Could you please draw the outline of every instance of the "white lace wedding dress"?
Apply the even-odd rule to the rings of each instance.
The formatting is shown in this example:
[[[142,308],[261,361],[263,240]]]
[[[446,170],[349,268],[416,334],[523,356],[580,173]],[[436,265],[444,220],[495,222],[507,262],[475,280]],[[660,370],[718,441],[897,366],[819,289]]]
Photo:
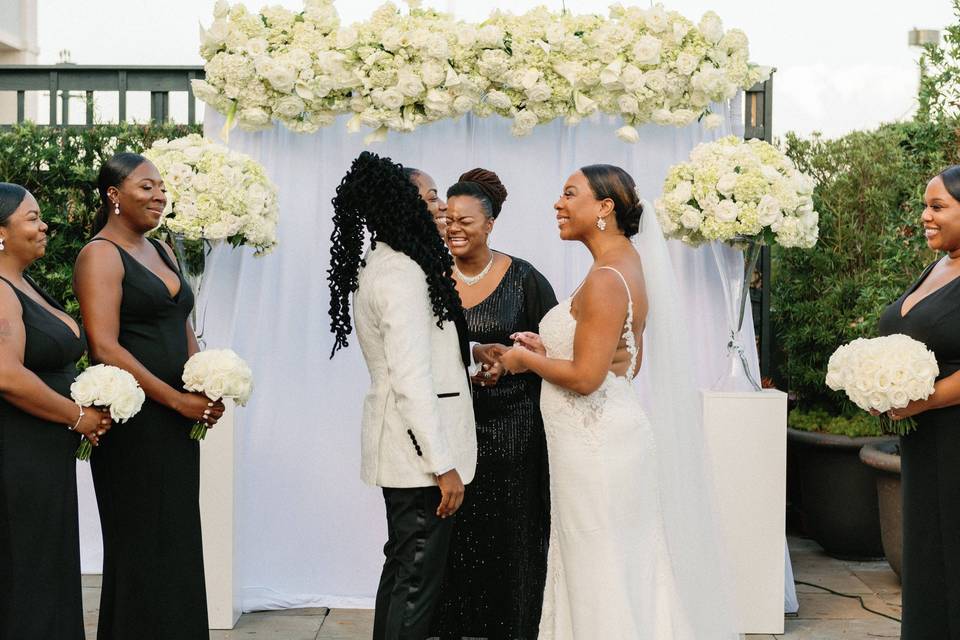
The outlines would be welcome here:
[[[654,434],[631,380],[637,368],[638,351],[633,330],[633,302],[625,278],[615,269],[604,267],[617,273],[627,288],[629,303],[624,336],[631,359],[626,377],[609,373],[600,388],[586,397],[543,381],[541,404],[549,455],[551,502],[551,528],[546,586],[539,634],[540,640],[669,640],[693,637],[685,626],[664,535],[664,521],[660,503]],[[571,297],[550,311],[540,323],[540,334],[549,358],[572,360],[576,321],[570,313]]]

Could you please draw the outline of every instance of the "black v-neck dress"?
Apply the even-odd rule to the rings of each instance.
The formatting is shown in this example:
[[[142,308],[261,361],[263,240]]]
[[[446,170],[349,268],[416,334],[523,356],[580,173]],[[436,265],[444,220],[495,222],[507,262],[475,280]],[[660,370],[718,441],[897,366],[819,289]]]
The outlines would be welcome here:
[[[960,405],[923,412],[915,417],[918,429],[901,439],[901,469],[903,501],[902,640],[960,640]],[[901,316],[902,305],[906,297],[916,290],[934,267],[935,263],[927,268],[916,282],[896,301],[884,310],[879,323],[881,335],[902,333],[922,342],[935,354],[940,370],[938,380],[960,371],[960,278],[954,280],[920,300],[905,316]]]
[[[91,463],[103,534],[104,562],[98,640],[192,640],[209,637],[199,507],[200,466],[198,442],[188,438],[192,422],[175,411],[147,398],[140,413],[124,424],[115,425],[92,454]],[[154,375],[176,389],[183,389],[182,372],[188,356],[187,320],[194,303],[193,294],[164,248],[156,240],[150,240],[165,263],[180,279],[179,293],[172,297],[162,279],[116,244],[124,266],[118,342]]]
[[[75,451],[79,444],[79,436],[64,425],[43,420],[27,413],[0,398],[0,640],[84,640],[81,588]],[[4,279],[0,286],[11,286],[20,301],[25,334],[24,365],[57,393],[69,398],[69,389],[77,374],[76,365],[86,349],[83,333],[78,337],[64,321]],[[33,283],[29,282],[51,306],[63,310],[61,306]]]

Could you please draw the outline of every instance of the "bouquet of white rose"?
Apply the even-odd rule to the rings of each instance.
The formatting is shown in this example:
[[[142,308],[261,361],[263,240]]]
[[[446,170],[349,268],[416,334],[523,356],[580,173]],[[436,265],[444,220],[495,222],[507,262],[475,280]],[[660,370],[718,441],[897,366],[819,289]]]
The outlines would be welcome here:
[[[279,217],[276,188],[267,177],[262,166],[250,157],[195,134],[174,140],[158,140],[143,154],[156,165],[167,189],[167,205],[164,222],[166,229],[189,240],[228,240],[233,246],[248,245],[253,247],[257,255],[266,255],[277,245],[276,231]]]
[[[128,372],[117,367],[103,364],[89,367],[82,372],[70,386],[71,398],[81,407],[91,407],[108,408],[112,421],[120,423],[125,422],[137,414],[141,409],[146,396],[134,377]],[[84,438],[76,452],[76,457],[81,460],[88,460],[92,451],[92,444]]]
[[[226,398],[230,398],[243,407],[248,401],[253,389],[253,378],[251,368],[231,349],[212,349],[199,352],[190,358],[185,365],[182,378],[185,390],[202,393],[212,400],[217,401]],[[190,437],[195,440],[203,440],[207,430],[206,424],[196,423],[191,430]]]
[[[934,383],[939,370],[935,355],[922,343],[900,333],[888,336],[870,339],[857,339],[838,348],[829,360],[826,383],[833,390],[843,390],[851,401],[866,411],[876,411],[882,414],[890,410],[906,407],[909,402],[928,398],[934,391]],[[881,415],[881,426],[885,432],[903,435],[915,428],[915,422],[909,418],[894,424],[887,416]]]
[[[746,238],[761,238],[767,244],[775,242],[784,247],[811,248],[817,243],[819,214],[813,208],[814,179],[797,170],[789,158],[767,142],[755,139],[746,141],[729,135],[714,142],[700,144],[691,153],[689,161],[672,166],[664,183],[663,194],[655,203],[656,212],[665,235],[695,246],[715,240],[728,242]]]

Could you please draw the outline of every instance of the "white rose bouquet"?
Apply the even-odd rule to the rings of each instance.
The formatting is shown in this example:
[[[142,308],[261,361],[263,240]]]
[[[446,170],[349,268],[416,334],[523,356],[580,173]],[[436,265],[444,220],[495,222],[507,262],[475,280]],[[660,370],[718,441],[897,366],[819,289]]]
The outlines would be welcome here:
[[[826,383],[831,389],[844,391],[850,400],[862,409],[881,413],[905,407],[912,401],[927,399],[934,391],[934,383],[939,370],[934,354],[922,343],[902,334],[869,339],[858,339],[837,349],[829,360]],[[915,428],[913,419],[905,419],[895,423],[882,414],[881,425],[885,432],[903,435]]]
[[[126,422],[140,411],[146,397],[133,375],[115,366],[101,364],[89,367],[80,373],[70,388],[71,397],[79,406],[107,408],[113,421],[120,423]],[[76,457],[81,460],[88,460],[92,451],[92,444],[85,438],[77,449]]]
[[[256,255],[266,255],[277,245],[276,231],[279,217],[276,188],[267,177],[262,165],[246,155],[229,149],[197,134],[193,134],[174,140],[158,140],[143,154],[155,164],[167,187],[167,207],[163,224],[167,230],[191,240],[228,240],[233,246],[248,245],[254,247]]]
[[[775,147],[764,141],[754,139],[745,141],[734,136],[727,136],[716,141],[698,145],[691,153],[689,161],[672,166],[665,181],[662,196],[655,201],[655,209],[665,235],[695,246],[717,240],[728,242],[745,238],[754,238],[769,244],[775,242],[784,247],[811,248],[817,243],[819,214],[813,208],[814,179],[797,170],[790,159]]]
[[[214,402],[231,397],[239,406],[245,406],[253,390],[253,377],[250,366],[233,351],[229,349],[212,349],[196,353],[186,362],[182,378],[185,390],[202,393]],[[196,423],[191,430],[190,437],[195,440],[203,440],[208,427],[202,423]]]

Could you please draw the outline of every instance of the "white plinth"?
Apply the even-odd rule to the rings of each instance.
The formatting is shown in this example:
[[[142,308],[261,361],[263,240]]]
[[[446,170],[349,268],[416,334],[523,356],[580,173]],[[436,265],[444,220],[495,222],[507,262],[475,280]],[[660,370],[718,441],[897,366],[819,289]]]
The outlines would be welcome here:
[[[238,586],[235,557],[236,552],[235,519],[237,501],[235,490],[235,473],[236,445],[234,425],[234,413],[232,403],[227,401],[227,410],[222,418],[201,443],[201,488],[200,503],[203,539],[203,550],[209,621],[210,629],[232,629],[241,615],[240,591]]]
[[[712,460],[722,530],[732,562],[736,619],[739,623],[738,631],[747,634],[782,634],[784,630],[784,572],[786,461],[786,426],[787,394],[773,390],[753,393],[702,392],[705,436]]]

